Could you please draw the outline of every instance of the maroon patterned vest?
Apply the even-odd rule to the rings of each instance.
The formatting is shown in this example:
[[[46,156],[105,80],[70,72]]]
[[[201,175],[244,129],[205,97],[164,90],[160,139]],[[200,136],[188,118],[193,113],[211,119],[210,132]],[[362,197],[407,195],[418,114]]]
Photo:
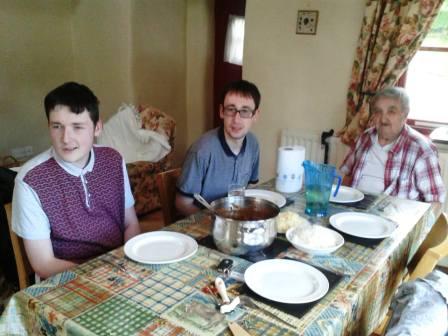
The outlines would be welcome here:
[[[124,181],[121,156],[113,149],[106,147],[94,147],[95,159],[92,171],[85,174],[87,192],[90,196],[90,208],[86,203],[86,197],[81,178],[68,173],[52,158],[35,167],[25,176],[24,180],[37,194],[50,223],[52,244],[55,257],[66,260],[81,261],[94,257],[122,245],[124,240]]]

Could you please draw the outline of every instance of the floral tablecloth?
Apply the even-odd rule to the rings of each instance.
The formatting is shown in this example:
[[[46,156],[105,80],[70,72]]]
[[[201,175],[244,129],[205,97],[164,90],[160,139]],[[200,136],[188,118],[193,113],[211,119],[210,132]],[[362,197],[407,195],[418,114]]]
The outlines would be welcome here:
[[[228,321],[236,321],[252,335],[368,335],[381,319],[399,282],[400,275],[440,213],[440,206],[388,197],[379,197],[368,209],[362,211],[386,217],[398,223],[398,228],[392,236],[373,246],[367,246],[348,241],[338,250],[331,255],[311,256],[297,250],[290,246],[276,257],[297,259],[343,276],[341,280],[300,319],[260,302],[261,306],[296,327],[289,326],[269,317],[259,310],[240,306],[230,314],[222,315],[219,311],[213,285],[217,275],[217,264],[228,255],[201,245],[195,255],[183,261],[162,265],[148,265],[136,263],[125,257],[122,247],[70,270],[59,274],[17,293],[13,296],[0,320],[0,335],[7,335],[193,335],[231,335],[228,325]],[[209,235],[212,227],[211,218],[204,212],[176,222],[165,229],[185,233],[199,240]],[[304,191],[284,196],[295,201],[281,211],[295,211],[303,215]],[[242,273],[252,263],[244,259],[232,256],[235,271]],[[343,211],[360,211],[353,208],[332,204],[329,209],[330,215]],[[236,295],[236,282],[229,282],[230,297]],[[273,189],[272,181],[258,187]],[[319,224],[328,226],[328,218],[322,218]]]

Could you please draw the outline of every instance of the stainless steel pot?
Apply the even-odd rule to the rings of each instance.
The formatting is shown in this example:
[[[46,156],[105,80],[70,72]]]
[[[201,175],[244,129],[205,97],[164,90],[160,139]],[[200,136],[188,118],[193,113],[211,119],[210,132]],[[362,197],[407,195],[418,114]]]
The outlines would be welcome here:
[[[213,228],[213,236],[215,244],[219,250],[227,254],[236,255],[241,255],[258,251],[271,245],[277,233],[275,219],[280,211],[279,207],[275,204],[269,201],[253,197],[235,196],[229,196],[213,201],[211,205],[214,211],[215,217]]]

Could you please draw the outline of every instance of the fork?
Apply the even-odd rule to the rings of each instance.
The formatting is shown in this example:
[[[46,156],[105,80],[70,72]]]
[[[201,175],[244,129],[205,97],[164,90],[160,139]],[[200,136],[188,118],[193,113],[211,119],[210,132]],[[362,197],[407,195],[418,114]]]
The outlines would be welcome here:
[[[260,306],[252,299],[248,296],[244,294],[240,296],[240,300],[241,304],[247,307],[252,309],[256,309],[260,311],[267,316],[285,324],[292,328],[296,329],[296,326],[289,322],[284,320],[278,316],[271,312],[265,309]]]
[[[134,272],[127,271],[129,270],[125,267],[124,262],[120,261],[116,263],[111,261],[107,259],[100,259],[104,262],[112,266],[135,279],[135,280],[142,281],[144,280],[139,276],[133,273]]]

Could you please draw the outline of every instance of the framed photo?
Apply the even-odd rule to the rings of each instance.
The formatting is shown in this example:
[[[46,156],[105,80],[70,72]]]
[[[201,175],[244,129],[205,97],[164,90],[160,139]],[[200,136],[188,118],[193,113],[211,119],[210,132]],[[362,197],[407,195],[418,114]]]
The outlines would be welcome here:
[[[315,35],[317,31],[318,15],[318,11],[316,10],[299,10],[298,13],[296,30],[296,34],[308,34]]]

